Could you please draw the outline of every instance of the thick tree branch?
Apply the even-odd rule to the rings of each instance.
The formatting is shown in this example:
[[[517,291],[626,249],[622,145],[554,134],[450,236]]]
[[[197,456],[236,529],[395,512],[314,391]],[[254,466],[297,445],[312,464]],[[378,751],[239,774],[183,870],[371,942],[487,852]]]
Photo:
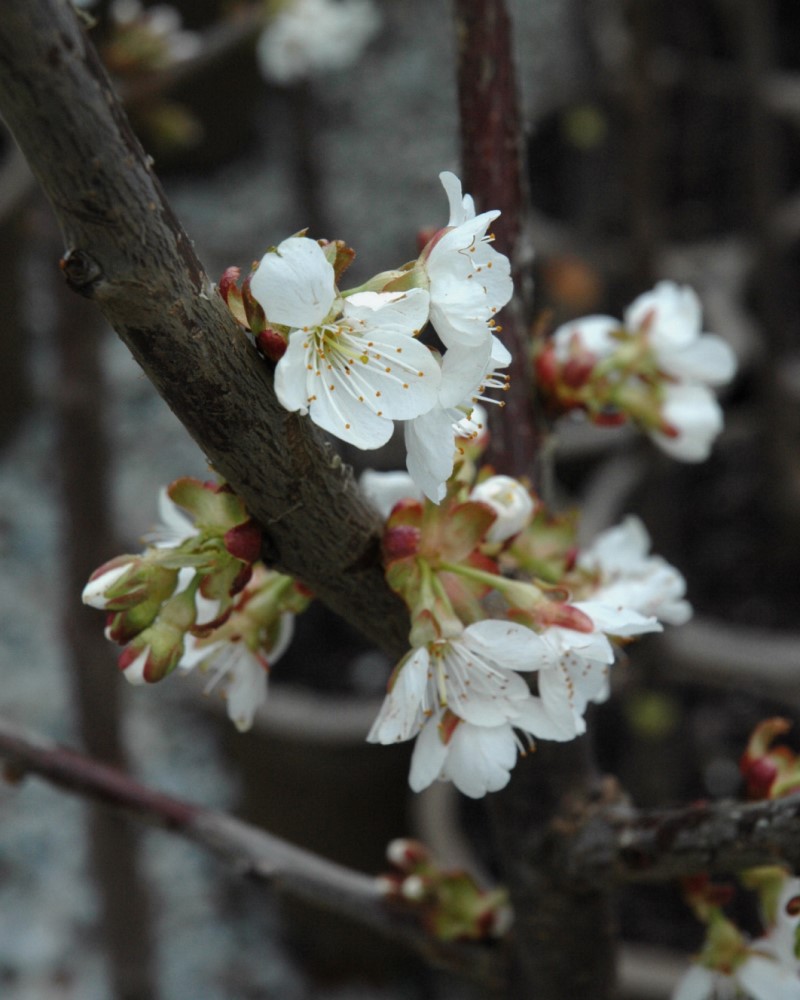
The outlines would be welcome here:
[[[386,587],[378,557],[376,516],[360,497],[347,470],[306,420],[283,410],[274,396],[271,374],[225,308],[167,202],[147,158],[133,134],[93,48],[67,0],[6,0],[0,20],[0,110],[52,205],[68,248],[62,266],[69,285],[98,304],[156,387],[219,472],[241,496],[266,533],[266,560],[303,580],[327,604],[384,648],[397,652],[404,647],[408,620],[401,602]]]
[[[713,874],[730,873],[752,866],[768,864],[784,864],[795,871],[800,871],[800,793],[776,800],[755,803],[725,802],[703,803],[676,809],[643,812],[614,808],[601,808],[595,816],[584,817],[577,835],[568,843],[562,861],[565,877],[579,885],[599,887],[622,882],[662,882],[702,872]]]
[[[32,772],[65,790],[136,816],[148,824],[164,828],[194,842],[234,866],[238,872],[269,884],[275,891],[347,917],[411,949],[436,966],[466,976],[495,989],[504,979],[503,955],[498,948],[466,944],[445,944],[432,938],[408,915],[389,908],[372,877],[343,867],[226,814],[162,794],[89,757],[53,743],[10,722],[0,719],[0,756],[6,760],[6,777],[17,780]]]

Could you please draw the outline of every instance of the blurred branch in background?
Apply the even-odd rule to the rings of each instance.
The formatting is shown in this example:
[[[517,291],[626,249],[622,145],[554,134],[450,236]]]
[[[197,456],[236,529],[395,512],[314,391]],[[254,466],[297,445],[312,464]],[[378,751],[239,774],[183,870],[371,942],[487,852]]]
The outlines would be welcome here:
[[[501,948],[439,942],[418,926],[407,914],[394,912],[385,902],[377,880],[324,859],[231,816],[164,795],[137,782],[116,769],[44,739],[12,723],[0,720],[0,755],[6,760],[6,777],[16,782],[31,772],[64,789],[135,816],[196,843],[232,865],[236,872],[267,883],[277,892],[348,917],[413,950],[438,967],[463,975],[493,990],[505,980]]]

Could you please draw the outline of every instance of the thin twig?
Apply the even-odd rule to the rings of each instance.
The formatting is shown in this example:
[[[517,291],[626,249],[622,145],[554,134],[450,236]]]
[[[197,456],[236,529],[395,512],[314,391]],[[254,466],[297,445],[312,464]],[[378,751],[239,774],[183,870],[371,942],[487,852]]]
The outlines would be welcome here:
[[[163,828],[194,842],[234,866],[237,872],[269,884],[275,891],[350,918],[423,956],[431,964],[482,983],[486,988],[497,988],[505,978],[502,952],[495,946],[442,943],[428,936],[409,915],[392,910],[384,900],[375,879],[325,859],[222,812],[165,795],[135,781],[122,772],[44,738],[4,719],[0,719],[0,755],[6,759],[6,776],[15,780],[31,772],[70,792],[131,814],[149,824]]]

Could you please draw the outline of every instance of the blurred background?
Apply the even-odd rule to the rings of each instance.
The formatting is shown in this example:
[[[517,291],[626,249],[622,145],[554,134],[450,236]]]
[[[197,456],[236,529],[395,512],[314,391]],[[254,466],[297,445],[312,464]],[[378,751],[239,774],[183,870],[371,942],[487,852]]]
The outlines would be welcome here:
[[[741,792],[737,760],[756,721],[772,714],[794,716],[800,699],[800,642],[795,625],[800,587],[800,54],[800,7],[789,0],[509,0],[526,126],[538,326],[551,329],[572,316],[620,311],[661,277],[692,284],[704,302],[705,328],[726,337],[739,355],[740,374],[725,396],[727,426],[708,463],[679,467],[631,432],[561,424],[555,461],[560,505],[584,504],[584,538],[635,510],[644,518],[658,551],[683,571],[698,615],[689,626],[639,644],[616,672],[617,692],[593,719],[598,759],[644,807]],[[273,673],[269,705],[252,733],[239,736],[201,685],[175,677],[153,689],[129,689],[118,676],[99,613],[80,606],[79,592],[92,569],[118,552],[138,550],[140,536],[155,523],[158,489],[180,475],[206,476],[206,461],[92,307],[65,290],[56,262],[64,251],[52,217],[6,133],[0,133],[0,714],[124,767],[161,790],[234,813],[347,864],[377,873],[387,840],[410,832],[428,839],[443,861],[470,858],[491,879],[491,850],[480,805],[462,803],[444,786],[412,800],[406,789],[408,747],[376,748],[363,744],[392,664],[318,607],[301,619],[297,643]],[[338,21],[324,21],[322,0],[257,6],[208,0],[182,0],[169,12],[128,2],[85,4],[95,38],[179,215],[213,278],[233,263],[246,269],[270,245],[302,228],[355,246],[354,282],[416,256],[416,232],[447,221],[438,171],[458,168],[454,40],[448,4],[423,0],[338,0]],[[259,998],[468,998],[479,993],[346,924],[278,903],[271,894],[164,832],[139,829],[33,780],[0,788],[0,996],[9,1000],[255,1000]],[[629,889],[619,901],[625,997],[663,997],[702,936],[674,890]],[[391,450],[368,464],[392,467]]]

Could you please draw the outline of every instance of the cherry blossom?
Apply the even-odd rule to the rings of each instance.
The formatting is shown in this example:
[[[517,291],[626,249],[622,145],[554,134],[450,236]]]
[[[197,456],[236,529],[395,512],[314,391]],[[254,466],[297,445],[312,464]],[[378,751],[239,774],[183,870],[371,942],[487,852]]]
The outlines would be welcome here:
[[[594,631],[586,632],[560,626],[551,626],[540,635],[549,648],[548,664],[538,672],[539,693],[543,707],[553,727],[553,736],[540,730],[538,734],[543,738],[567,740],[586,732],[585,712],[590,702],[601,703],[610,695],[609,670],[616,657],[608,635],[625,638],[661,630],[661,626],[655,618],[624,607],[616,607],[596,601],[582,601],[571,605],[593,622]]]
[[[464,721],[482,727],[499,725],[520,715],[521,705],[532,697],[527,682],[517,673],[535,671],[547,661],[548,651],[542,638],[525,626],[508,621],[489,619],[471,625],[455,638],[438,640],[413,650],[395,669],[388,692],[378,716],[367,738],[371,742],[388,744],[414,737],[432,712],[445,707]]]
[[[395,419],[409,420],[427,411],[435,404],[440,378],[439,365],[431,352],[415,338],[428,319],[428,293],[418,288],[393,293],[359,292],[343,300],[336,293],[333,268],[319,244],[304,237],[291,237],[265,255],[251,280],[251,292],[264,309],[268,321],[290,328],[288,348],[275,369],[275,388],[279,401],[287,410],[308,413],[315,423],[339,438],[363,449],[377,448],[389,441]]]
[[[594,601],[613,606],[626,607],[647,616],[653,616],[666,623],[676,625],[684,624],[692,615],[692,607],[685,599],[686,582],[682,575],[663,558],[650,554],[650,539],[644,524],[636,516],[627,516],[622,523],[599,534],[588,548],[582,550],[577,559],[578,567],[597,576],[596,588],[592,590],[591,596]]]
[[[483,343],[493,327],[495,317],[512,296],[513,286],[508,258],[493,249],[488,227],[501,213],[495,209],[476,216],[472,197],[463,195],[459,179],[449,171],[439,175],[447,195],[450,208],[448,225],[437,233],[425,249],[420,259],[426,275],[431,298],[430,319],[443,343],[448,347],[463,346],[473,347]]]

